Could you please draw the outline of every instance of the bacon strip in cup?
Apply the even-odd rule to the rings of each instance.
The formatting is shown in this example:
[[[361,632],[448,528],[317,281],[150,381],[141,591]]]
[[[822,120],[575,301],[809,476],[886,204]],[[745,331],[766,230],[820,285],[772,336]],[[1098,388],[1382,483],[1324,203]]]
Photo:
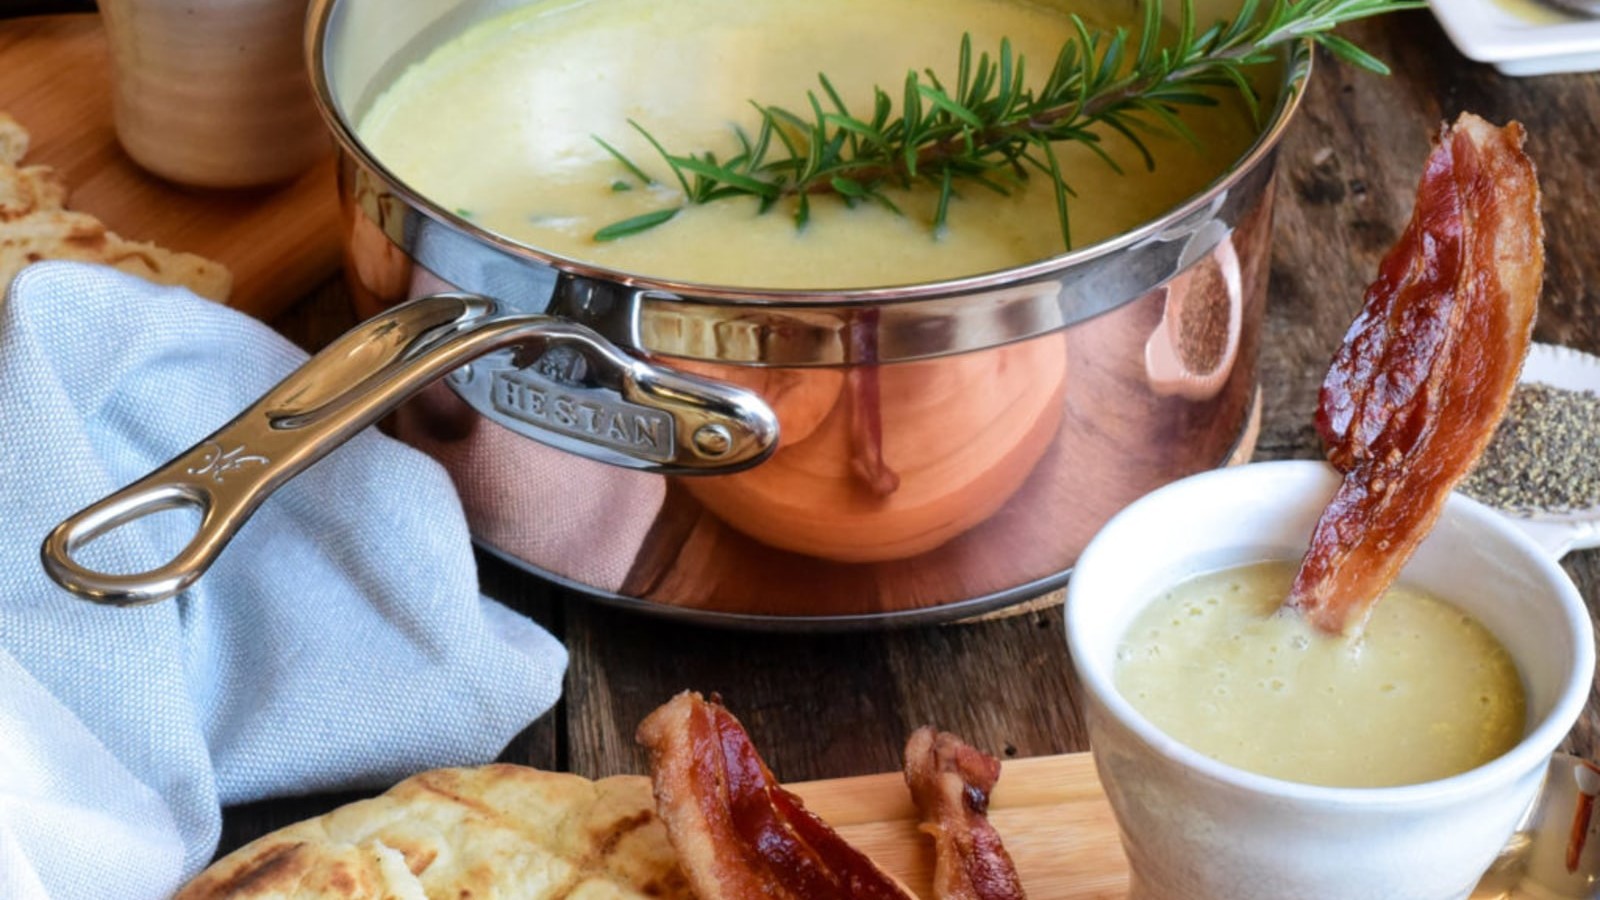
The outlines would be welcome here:
[[[1319,520],[1287,601],[1326,633],[1359,633],[1371,609],[1436,521],[1450,492],[1483,453],[1506,409],[1528,348],[1543,275],[1542,227],[1535,167],[1522,150],[1524,131],[1515,121],[1502,128],[1467,113],[1442,129],[1424,170],[1410,224],[1386,257],[1323,383],[1315,421],[1331,462],[1343,475],[1343,482]]]

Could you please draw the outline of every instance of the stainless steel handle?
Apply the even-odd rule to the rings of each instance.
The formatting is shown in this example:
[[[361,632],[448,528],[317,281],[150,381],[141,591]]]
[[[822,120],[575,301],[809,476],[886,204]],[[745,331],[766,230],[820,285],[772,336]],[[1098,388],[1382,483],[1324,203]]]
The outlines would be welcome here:
[[[565,383],[580,381],[588,394],[603,394],[621,409],[632,410],[641,439],[639,450],[597,437],[591,456],[666,473],[731,472],[757,464],[777,445],[777,422],[771,410],[750,391],[660,369],[627,355],[589,329],[562,319],[535,315],[499,315],[493,300],[469,294],[441,294],[410,301],[362,324],[335,341],[221,429],[144,478],[73,515],[50,532],[41,548],[42,565],[58,584],[87,599],[121,607],[168,599],[196,582],[244,522],[275,489],[433,381],[492,351],[515,346],[517,361],[532,360],[549,370],[558,363]],[[89,542],[135,519],[179,506],[197,509],[202,517],[195,535],[172,560],[147,572],[117,575],[95,571],[77,562],[74,554]],[[526,403],[528,386],[503,378],[508,400]],[[564,441],[583,440],[583,429],[568,429]]]

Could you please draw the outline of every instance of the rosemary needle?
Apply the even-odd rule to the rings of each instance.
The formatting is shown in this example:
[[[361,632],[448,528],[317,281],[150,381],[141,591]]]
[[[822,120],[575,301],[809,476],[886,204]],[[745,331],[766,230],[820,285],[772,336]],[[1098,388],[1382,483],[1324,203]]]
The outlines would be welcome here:
[[[1199,29],[1192,0],[1183,0],[1175,36],[1163,38],[1161,0],[1143,0],[1143,19],[1136,43],[1126,28],[1094,30],[1072,15],[1072,31],[1042,82],[1029,86],[1025,59],[1003,38],[995,55],[974,53],[970,34],[961,39],[954,82],[943,81],[931,70],[908,72],[898,100],[882,87],[874,87],[871,112],[852,113],[825,74],[819,74],[819,89],[809,92],[806,114],[751,101],[759,119],[754,135],[735,126],[740,151],[723,161],[710,151],[681,153],[668,150],[639,122],[629,122],[661,156],[683,192],[678,204],[607,225],[593,235],[597,241],[613,240],[658,227],[687,207],[735,197],[757,198],[762,213],[785,201],[798,228],[806,227],[813,196],[832,195],[848,205],[870,202],[900,213],[887,192],[922,184],[938,193],[932,228],[936,233],[946,225],[951,197],[960,186],[975,185],[1009,195],[1038,174],[1055,195],[1062,241],[1071,248],[1069,200],[1073,193],[1052,146],[1063,141],[1083,144],[1119,173],[1121,169],[1101,145],[1107,130],[1131,141],[1147,169],[1155,166],[1144,136],[1157,133],[1196,140],[1178,115],[1180,108],[1216,105],[1215,89],[1236,90],[1259,122],[1260,100],[1243,70],[1272,61],[1276,47],[1307,39],[1360,68],[1385,75],[1389,70],[1379,59],[1331,31],[1342,23],[1424,5],[1423,0],[1244,0],[1236,17]],[[639,183],[654,183],[643,168],[597,135],[594,139]]]

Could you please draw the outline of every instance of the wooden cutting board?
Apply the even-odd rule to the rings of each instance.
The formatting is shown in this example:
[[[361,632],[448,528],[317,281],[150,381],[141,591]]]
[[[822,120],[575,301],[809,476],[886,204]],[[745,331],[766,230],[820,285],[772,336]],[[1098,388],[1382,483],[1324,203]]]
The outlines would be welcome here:
[[[295,181],[268,190],[212,191],[184,188],[143,172],[123,153],[113,134],[109,49],[97,15],[59,15],[0,21],[0,111],[8,112],[33,134],[27,162],[54,166],[71,189],[68,206],[94,215],[123,236],[209,257],[228,266],[236,279],[230,305],[262,318],[271,318],[333,275],[340,265],[337,197],[332,156]]]
[[[1007,760],[991,800],[990,817],[1013,858],[1030,900],[1102,900],[1127,897],[1127,868],[1113,816],[1088,753]],[[931,898],[932,842],[916,831],[916,814],[902,777],[896,773],[786,785],[804,800],[808,808],[829,822],[841,835],[922,896]]]

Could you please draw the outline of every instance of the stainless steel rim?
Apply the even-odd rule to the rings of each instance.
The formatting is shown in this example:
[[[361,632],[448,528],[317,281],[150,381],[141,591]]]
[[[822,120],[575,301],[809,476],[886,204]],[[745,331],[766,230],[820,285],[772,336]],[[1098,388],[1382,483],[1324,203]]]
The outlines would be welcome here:
[[[343,110],[330,75],[337,63],[331,42],[342,0],[313,0],[307,43],[316,102],[346,155],[346,184],[373,222],[386,220],[376,206],[389,210],[385,234],[422,267],[458,289],[492,296],[516,312],[566,317],[590,327],[614,343],[640,353],[748,366],[832,366],[923,359],[985,349],[1057,331],[1121,306],[1156,289],[1228,237],[1270,187],[1275,149],[1302,96],[1312,57],[1309,45],[1296,45],[1287,56],[1283,89],[1273,118],[1251,149],[1209,187],[1163,216],[1105,242],[1024,266],[952,280],[911,285],[820,292],[735,288],[647,278],[546,253],[483,230],[409,189],[361,144]]]
[[[839,304],[866,305],[993,289],[1040,277],[1110,254],[1163,232],[1208,206],[1272,153],[1301,102],[1314,55],[1309,41],[1295,45],[1286,63],[1285,84],[1271,122],[1247,153],[1205,190],[1160,217],[1106,241],[1023,266],[956,279],[910,285],[817,292],[739,288],[650,278],[594,265],[517,243],[488,231],[442,207],[411,189],[365,148],[335,100],[324,63],[330,20],[340,0],[312,0],[308,15],[307,56],[315,102],[342,149],[366,167],[383,175],[394,193],[435,220],[520,257],[589,278],[609,280],[643,290],[691,296],[702,302],[718,302],[736,306],[801,301],[813,309],[820,298]]]

